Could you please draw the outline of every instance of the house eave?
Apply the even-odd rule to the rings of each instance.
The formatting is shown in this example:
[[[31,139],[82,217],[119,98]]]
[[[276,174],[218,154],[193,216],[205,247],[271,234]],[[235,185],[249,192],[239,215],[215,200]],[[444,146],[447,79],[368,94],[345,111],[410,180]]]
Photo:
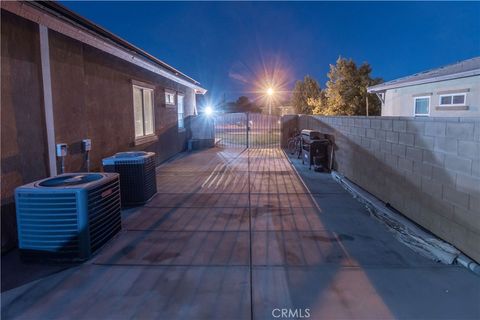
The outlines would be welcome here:
[[[399,83],[393,83],[389,84],[387,83],[374,86],[367,88],[367,92],[372,93],[383,92],[387,90],[417,85],[437,82],[450,80],[463,78],[476,76],[480,75],[480,69],[473,70],[452,74],[442,76],[434,77],[423,79],[415,80]]]
[[[2,9],[55,31],[117,57],[121,59],[167,78],[178,83],[194,89],[196,94],[204,94],[208,91],[201,87],[200,83],[160,60],[117,36],[105,29],[80,16],[55,2],[46,2],[0,1],[1,9]]]

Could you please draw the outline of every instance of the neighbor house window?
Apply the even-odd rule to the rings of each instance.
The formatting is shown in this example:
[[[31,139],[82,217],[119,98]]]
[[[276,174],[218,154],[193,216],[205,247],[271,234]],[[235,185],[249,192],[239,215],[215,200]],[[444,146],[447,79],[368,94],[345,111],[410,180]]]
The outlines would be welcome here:
[[[184,127],[184,95],[178,94],[177,97],[178,101],[177,105],[178,121],[178,128],[183,129]]]
[[[426,96],[422,97],[415,97],[414,100],[414,115],[417,116],[427,116],[429,115],[430,103],[430,98],[429,96]]]
[[[466,102],[466,94],[464,93],[455,93],[457,94],[440,95],[439,100],[439,106],[465,106]]]
[[[165,93],[165,102],[167,106],[174,106],[175,104],[175,92],[170,90],[166,90]]]
[[[145,136],[154,135],[154,119],[153,96],[153,89],[135,85],[133,86],[134,108],[135,134],[135,138],[140,138]]]

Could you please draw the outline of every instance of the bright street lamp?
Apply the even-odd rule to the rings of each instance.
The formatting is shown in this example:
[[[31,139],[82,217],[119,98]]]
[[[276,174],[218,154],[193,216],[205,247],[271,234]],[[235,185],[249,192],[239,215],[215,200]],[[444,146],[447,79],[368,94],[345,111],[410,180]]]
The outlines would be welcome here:
[[[204,111],[207,116],[211,116],[213,113],[213,108],[210,106],[206,106],[204,110]]]
[[[272,97],[274,93],[274,89],[271,87],[269,87],[266,92],[268,97],[267,101],[268,103],[269,116],[270,114],[271,116],[272,111],[271,113],[272,105]]]

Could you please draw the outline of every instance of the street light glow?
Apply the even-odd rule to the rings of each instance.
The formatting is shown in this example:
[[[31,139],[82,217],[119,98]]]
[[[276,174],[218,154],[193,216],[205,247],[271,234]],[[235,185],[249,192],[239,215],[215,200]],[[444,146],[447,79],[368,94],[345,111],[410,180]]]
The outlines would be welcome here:
[[[213,113],[213,108],[209,105],[210,106],[206,106],[204,110],[205,114],[208,116],[212,115]]]
[[[269,87],[267,90],[267,95],[272,96],[274,92],[273,88]]]

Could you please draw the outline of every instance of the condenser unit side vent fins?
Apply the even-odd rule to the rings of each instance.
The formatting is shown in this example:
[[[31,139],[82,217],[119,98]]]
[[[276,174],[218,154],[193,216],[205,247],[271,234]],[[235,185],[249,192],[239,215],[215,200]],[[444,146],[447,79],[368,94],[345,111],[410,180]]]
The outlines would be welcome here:
[[[77,202],[75,194],[69,193],[68,194],[56,193],[55,195],[38,193],[39,194],[25,194],[19,193],[17,196],[17,201],[19,232],[19,240],[21,247],[31,250],[60,253],[78,251],[79,247],[78,234]]]
[[[149,152],[123,152],[102,160],[105,172],[115,172],[120,174],[121,188],[121,197],[123,206],[134,206],[146,203],[149,200],[156,194],[157,190],[156,181],[155,158],[155,153]]]
[[[90,244],[92,252],[97,250],[111,238],[111,235],[117,232],[121,229],[121,216],[118,214],[121,208],[120,195],[120,188],[119,181],[116,180],[102,186],[89,191],[88,200],[89,222],[89,226]]]

